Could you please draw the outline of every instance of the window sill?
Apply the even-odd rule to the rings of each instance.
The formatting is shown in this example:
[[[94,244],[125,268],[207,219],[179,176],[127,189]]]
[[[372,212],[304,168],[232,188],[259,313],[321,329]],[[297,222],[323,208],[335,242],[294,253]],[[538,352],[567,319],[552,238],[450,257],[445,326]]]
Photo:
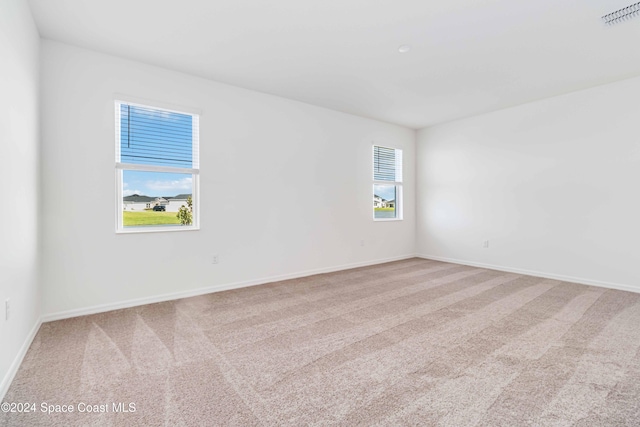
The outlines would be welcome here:
[[[403,221],[403,218],[374,218],[373,221],[376,222],[388,222],[399,221]]]
[[[197,230],[201,229],[197,226],[188,226],[177,225],[173,226],[152,227],[148,226],[138,226],[140,227],[133,226],[122,229],[116,230],[116,234],[130,234],[151,233],[174,232],[199,231]]]

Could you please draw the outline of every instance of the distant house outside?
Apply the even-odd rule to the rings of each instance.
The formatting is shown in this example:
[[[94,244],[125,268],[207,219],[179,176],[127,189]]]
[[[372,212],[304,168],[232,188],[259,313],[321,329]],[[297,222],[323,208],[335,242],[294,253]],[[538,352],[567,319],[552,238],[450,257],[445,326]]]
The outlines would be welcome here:
[[[375,194],[374,195],[373,203],[374,207],[374,219],[388,219],[397,217],[396,204],[396,199],[388,200],[382,197]]]
[[[180,194],[168,200],[168,204],[166,206],[166,210],[172,212],[178,212],[181,206],[187,206],[187,198],[191,196],[191,194]]]
[[[123,210],[128,211],[141,211],[152,208],[155,198],[151,197],[136,194],[124,197],[123,198]]]
[[[168,203],[168,198],[162,197],[156,197],[152,204],[152,207],[157,206],[167,206],[169,202]]]
[[[387,208],[395,208],[395,200],[387,200],[377,195],[374,195],[374,208],[380,208],[378,209]]]
[[[138,211],[151,210],[155,206],[164,206],[167,212],[178,212],[182,205],[187,205],[187,198],[191,196],[191,194],[180,194],[174,197],[164,196],[166,197],[152,197],[135,194],[133,195],[123,197],[123,210],[128,211]]]

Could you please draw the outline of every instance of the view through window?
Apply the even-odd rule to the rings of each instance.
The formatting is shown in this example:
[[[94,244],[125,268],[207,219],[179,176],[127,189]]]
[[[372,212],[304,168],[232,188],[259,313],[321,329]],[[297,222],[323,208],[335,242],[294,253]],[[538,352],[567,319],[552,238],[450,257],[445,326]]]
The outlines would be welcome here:
[[[402,150],[379,146],[373,146],[373,217],[375,220],[396,219],[402,219]]]
[[[116,176],[119,191],[118,200],[118,231],[145,229],[149,230],[175,228],[196,228],[198,223],[197,212],[197,188],[199,172],[198,157],[198,116],[195,115],[117,101],[116,105],[117,119],[117,141]]]

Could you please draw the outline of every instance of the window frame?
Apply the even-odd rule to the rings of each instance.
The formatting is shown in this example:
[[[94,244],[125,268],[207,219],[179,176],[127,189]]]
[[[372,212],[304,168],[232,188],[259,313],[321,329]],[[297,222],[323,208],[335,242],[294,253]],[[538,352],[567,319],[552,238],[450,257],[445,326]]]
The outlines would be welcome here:
[[[117,94],[113,100],[114,104],[115,118],[115,176],[116,212],[115,230],[116,234],[130,234],[158,232],[195,231],[200,229],[200,185],[199,178],[200,174],[199,153],[199,130],[200,112],[197,110],[149,100],[139,100]],[[185,168],[165,166],[125,163],[121,163],[121,111],[120,107],[122,104],[188,115],[192,117],[192,155],[198,168]],[[137,226],[123,227],[123,174],[125,170],[148,172],[159,172],[188,174],[192,175],[192,203],[193,221],[191,225],[173,225]]]
[[[375,185],[381,185],[394,186],[396,195],[395,204],[396,216],[393,218],[375,218],[375,207],[372,205],[372,215],[373,221],[378,222],[401,221],[404,219],[403,214],[403,181],[391,181],[375,180],[375,147],[390,149],[400,151],[402,154],[402,164],[401,166],[402,178],[404,178],[404,154],[402,148],[392,147],[373,143],[372,146],[372,159],[371,170],[372,184],[371,186],[372,192],[370,201],[373,201],[375,195]]]

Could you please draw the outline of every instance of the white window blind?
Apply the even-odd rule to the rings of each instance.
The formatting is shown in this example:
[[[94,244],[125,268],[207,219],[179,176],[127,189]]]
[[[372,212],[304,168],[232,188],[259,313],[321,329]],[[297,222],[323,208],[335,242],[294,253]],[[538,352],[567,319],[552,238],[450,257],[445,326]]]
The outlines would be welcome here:
[[[119,103],[120,121],[120,157],[117,161],[127,164],[149,165],[191,169],[199,169],[199,157],[197,139],[199,132],[198,116],[143,106],[124,103]]]
[[[402,182],[402,150],[378,146],[374,146],[374,181],[383,181]]]

